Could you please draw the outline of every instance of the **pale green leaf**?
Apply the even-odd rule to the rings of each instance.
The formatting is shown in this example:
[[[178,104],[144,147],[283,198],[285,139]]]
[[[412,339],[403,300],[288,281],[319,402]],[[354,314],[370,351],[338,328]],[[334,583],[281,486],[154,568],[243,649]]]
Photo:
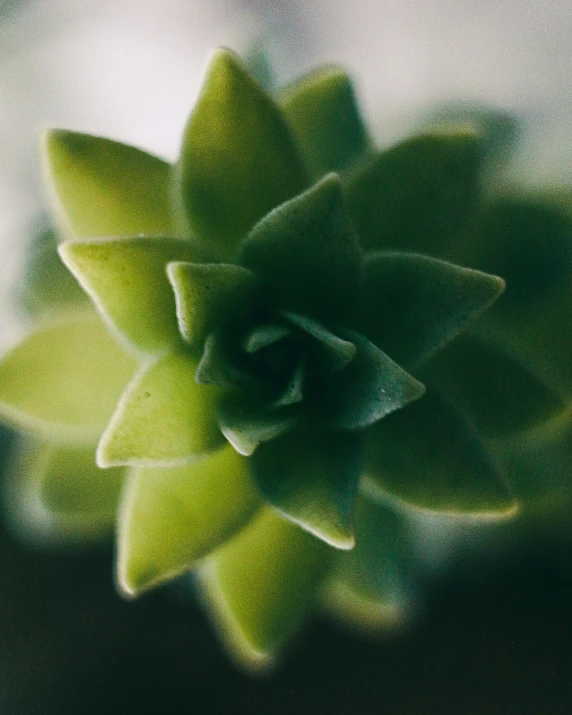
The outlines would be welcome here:
[[[153,237],[132,237],[120,239],[102,239],[67,242],[60,246],[60,255],[106,320],[129,345],[148,353],[155,353],[182,343],[177,323],[175,298],[166,273],[166,265],[173,261],[192,261],[201,260],[198,251],[190,241]]]
[[[357,330],[365,335],[400,364],[408,368],[414,367],[434,353],[482,313],[497,299],[504,289],[504,281],[498,277],[421,255],[386,252],[377,252],[368,255],[365,266],[365,278],[360,307],[356,314],[355,325]]]
[[[331,171],[340,171],[346,168],[369,151],[371,147],[357,104],[351,81],[345,72],[335,67],[325,67],[313,72],[282,91],[280,98],[281,106],[301,150],[312,179],[317,179]]]
[[[285,203],[257,224],[241,245],[239,262],[269,282],[277,296],[279,306],[284,309],[308,315],[319,320],[339,320],[351,310],[362,279],[362,254],[357,236],[346,211],[340,178],[331,174],[304,193]]]
[[[186,353],[171,353],[142,368],[125,391],[109,424],[102,436],[97,450],[97,461],[103,467],[122,465],[145,466],[174,465],[184,463],[201,456],[217,447],[223,440],[215,419],[215,406],[220,393],[217,387],[200,385],[195,381],[196,361]]]
[[[69,131],[53,130],[43,134],[42,150],[44,173],[58,222],[65,236],[69,238],[124,236],[142,234],[173,234],[174,230],[170,211],[171,165],[138,149],[107,139]]]
[[[366,456],[364,475],[364,486],[370,494],[379,494],[383,497],[388,493],[421,510],[479,517],[501,517],[516,512],[515,500],[486,447],[467,418],[433,391],[429,391],[422,399],[379,422],[367,431],[365,436]]]
[[[248,74],[238,58],[228,50],[220,49],[215,52],[208,69],[203,88],[186,129],[177,174],[181,212],[193,235],[208,251],[221,260],[232,260],[242,237],[269,211],[304,189],[307,181],[298,153],[279,107]]]
[[[124,494],[119,522],[118,581],[123,591],[130,595],[137,595],[142,591],[191,569],[197,561],[228,538],[252,517],[260,502],[248,472],[246,461],[229,444],[194,463],[174,467],[140,468],[132,470]]]
[[[350,550],[354,544],[352,525],[353,510],[362,464],[361,439],[357,433],[316,432],[305,425],[260,445],[249,460],[250,468],[262,496],[284,515],[320,539],[337,548]]]
[[[72,315],[65,319],[45,325],[29,335],[4,356],[0,363],[0,414],[9,422],[19,427],[67,441],[95,441],[110,417],[123,388],[133,373],[136,364],[115,342],[97,316],[91,313]]]
[[[269,509],[264,509],[249,526],[210,557],[199,572],[207,606],[212,613],[221,635],[232,656],[248,669],[254,670],[270,666],[299,630],[315,601],[317,591],[329,563],[328,546]]]

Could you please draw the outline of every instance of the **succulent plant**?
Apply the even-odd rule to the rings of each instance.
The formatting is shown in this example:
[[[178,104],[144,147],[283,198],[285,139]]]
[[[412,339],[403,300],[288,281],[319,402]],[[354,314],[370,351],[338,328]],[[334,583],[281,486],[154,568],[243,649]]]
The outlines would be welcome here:
[[[33,261],[31,286],[35,304],[47,304],[33,330],[0,362],[0,409],[4,419],[24,432],[9,488],[12,520],[29,536],[84,541],[111,533],[118,513],[117,579],[121,591],[130,596],[193,570],[207,606],[232,654],[252,669],[272,662],[288,644],[311,609],[321,603],[359,625],[398,620],[408,601],[410,564],[407,513],[422,512],[491,517],[514,514],[517,494],[501,472],[496,439],[543,423],[564,410],[565,401],[546,376],[518,356],[519,333],[505,342],[507,301],[489,319],[477,319],[502,293],[504,281],[477,268],[513,275],[515,266],[502,261],[485,265],[489,254],[471,239],[483,232],[478,183],[488,144],[474,130],[428,132],[379,153],[365,131],[348,76],[336,68],[320,69],[272,96],[259,85],[234,53],[218,49],[209,64],[203,88],[184,133],[181,156],[175,165],[111,140],[60,130],[45,133],[42,158],[60,237],[59,254],[92,302],[87,301],[50,257]],[[48,235],[44,256],[54,256]]]

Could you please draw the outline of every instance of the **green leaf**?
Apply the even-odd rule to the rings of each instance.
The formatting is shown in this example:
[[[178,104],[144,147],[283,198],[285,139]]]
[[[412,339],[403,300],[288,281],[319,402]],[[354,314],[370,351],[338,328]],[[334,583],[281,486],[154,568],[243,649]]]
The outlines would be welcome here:
[[[195,346],[201,346],[210,332],[228,325],[240,323],[249,317],[255,305],[265,299],[261,283],[255,274],[243,267],[229,264],[199,264],[174,262],[167,265],[167,273],[175,293],[177,318],[180,332],[185,340]]]
[[[385,252],[376,252],[368,256],[365,266],[365,278],[360,307],[356,314],[356,329],[368,337],[400,364],[412,369],[434,353],[491,305],[503,291],[504,283],[501,278],[420,255]]]
[[[177,169],[179,198],[182,213],[193,235],[208,251],[221,260],[232,261],[241,238],[269,211],[304,189],[307,181],[298,153],[279,108],[248,73],[235,55],[223,48],[215,52],[209,66],[203,88],[186,130],[180,159]]]
[[[220,392],[216,387],[199,385],[194,378],[197,362],[186,353],[173,353],[162,357],[149,365],[144,366],[125,391],[109,424],[102,436],[97,451],[97,463],[103,467],[122,465],[145,466],[172,466],[190,461],[216,448],[223,441],[215,419],[215,408]]]
[[[197,560],[203,557],[228,538],[248,521],[261,504],[248,473],[246,462],[229,444],[204,458],[184,466],[134,469],[131,473],[125,490],[119,520],[118,581],[125,594],[134,595],[191,569]]]
[[[111,537],[114,529],[119,494],[125,473],[122,469],[100,470],[95,466],[95,446],[81,447],[70,447],[49,444],[37,439],[20,437],[15,459],[7,476],[4,492],[7,517],[18,534],[25,540],[43,544],[47,542],[82,543]]]
[[[335,335],[318,322],[306,316],[301,315],[288,311],[281,311],[281,315],[293,324],[318,341],[322,349],[321,362],[324,363],[323,368],[333,372],[341,370],[349,364],[355,357],[357,353],[357,349],[354,344]]]
[[[111,415],[121,391],[133,373],[135,364],[114,341],[96,315],[88,313],[79,315],[71,315],[60,322],[53,322],[41,327],[29,335],[0,360],[0,415],[11,424],[68,442],[95,441]]]
[[[319,320],[339,319],[350,311],[362,278],[362,254],[356,234],[346,211],[340,179],[335,175],[329,175],[306,192],[285,203],[260,222],[242,243],[238,261],[268,281],[278,298],[279,305],[284,309],[309,315]]]
[[[461,406],[481,433],[491,437],[502,436],[528,428],[551,418],[566,409],[566,402],[538,376],[505,349],[471,335],[461,336],[442,351],[424,369],[428,380],[437,385]]]
[[[264,44],[259,40],[254,40],[249,46],[243,56],[244,65],[248,72],[258,83],[263,89],[270,93],[274,91],[276,84],[272,65]]]
[[[404,625],[414,609],[417,597],[413,573],[413,556],[411,546],[411,536],[406,522],[402,515],[388,506],[374,502],[361,495],[356,504],[355,521],[356,546],[352,551],[337,554],[325,591],[325,601],[328,608],[341,618],[371,635],[372,630],[400,627]]]
[[[342,549],[351,549],[354,545],[352,526],[353,509],[362,465],[360,436],[352,433],[316,432],[305,426],[261,444],[249,461],[251,472],[262,496],[289,519],[332,546]]]
[[[207,604],[213,615],[222,637],[232,655],[246,668],[254,670],[270,666],[283,649],[299,630],[314,603],[317,589],[329,564],[328,547],[270,509],[264,509],[249,526],[210,557],[201,569],[200,576]]]
[[[333,429],[351,430],[365,427],[424,395],[425,387],[394,362],[383,352],[363,336],[349,331],[344,331],[343,335],[357,347],[357,354],[353,361],[343,370],[330,376],[320,387],[310,394],[310,408],[315,416],[323,424]]]
[[[422,399],[374,425],[366,434],[366,457],[364,486],[370,494],[379,494],[383,497],[388,493],[419,509],[452,514],[464,514],[489,517],[509,515],[515,511],[515,502],[482,441],[470,423],[463,415],[434,392],[429,391]]]
[[[153,234],[171,234],[175,231],[171,220],[170,195],[172,180],[171,165],[138,149],[111,140],[64,130],[51,130],[43,135],[42,152],[45,179],[51,195],[56,217],[63,232],[68,238],[80,238]]]
[[[182,343],[177,323],[175,298],[166,274],[167,263],[180,260],[185,261],[201,260],[197,250],[191,242],[175,239],[150,237],[131,237],[120,239],[106,239],[65,242],[59,248],[62,259],[81,284],[105,319],[125,342],[142,351],[153,354]]]
[[[223,396],[217,405],[217,419],[221,432],[225,437],[241,455],[250,456],[261,443],[274,439],[289,429],[295,424],[297,415],[290,410],[284,409],[274,411],[250,396],[239,393],[235,394],[231,392]]]
[[[325,67],[313,72],[281,92],[280,101],[283,111],[301,150],[311,177],[316,180],[331,171],[340,171],[346,168],[369,151],[371,147],[357,104],[351,80],[346,73],[336,67]]]
[[[348,180],[346,187],[348,208],[364,249],[384,248],[427,253],[443,257],[452,240],[463,227],[469,217],[477,196],[479,168],[481,153],[478,137],[474,132],[460,132],[453,134],[423,135],[409,139],[380,154]]]

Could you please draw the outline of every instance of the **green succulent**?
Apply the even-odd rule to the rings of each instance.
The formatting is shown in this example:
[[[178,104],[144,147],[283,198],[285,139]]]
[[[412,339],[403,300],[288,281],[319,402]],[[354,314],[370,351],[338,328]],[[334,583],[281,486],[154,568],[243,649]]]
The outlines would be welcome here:
[[[564,411],[566,401],[547,378],[517,355],[518,332],[506,351],[500,337],[507,300],[489,321],[476,319],[502,294],[503,280],[478,269],[487,250],[472,252],[470,237],[480,233],[479,178],[488,144],[473,130],[428,132],[381,152],[376,151],[363,125],[348,76],[336,68],[320,69],[271,97],[232,52],[219,49],[212,57],[200,95],[184,133],[181,156],[175,165],[111,140],[61,130],[47,132],[42,143],[45,174],[61,238],[59,254],[92,302],[77,293],[53,258],[33,261],[27,288],[40,315],[33,330],[0,362],[0,409],[4,419],[24,432],[9,488],[10,516],[27,536],[84,541],[111,533],[117,520],[117,578],[120,589],[130,597],[193,569],[208,609],[232,655],[254,669],[278,658],[311,610],[319,604],[365,627],[401,619],[413,587],[408,514],[421,512],[490,517],[515,513],[515,491],[502,475],[494,440],[543,423]],[[488,269],[502,274],[514,266],[493,262]]]

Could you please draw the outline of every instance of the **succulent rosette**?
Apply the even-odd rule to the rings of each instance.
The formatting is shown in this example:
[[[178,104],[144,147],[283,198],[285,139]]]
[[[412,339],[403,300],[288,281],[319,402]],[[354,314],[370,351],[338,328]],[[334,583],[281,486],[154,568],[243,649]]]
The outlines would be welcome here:
[[[321,69],[272,97],[229,50],[214,53],[175,166],[119,142],[66,131],[49,131],[42,142],[45,173],[62,239],[58,253],[91,300],[90,304],[66,286],[58,264],[38,280],[50,306],[32,332],[0,362],[0,407],[5,420],[25,431],[10,487],[13,520],[44,536],[86,539],[110,532],[117,518],[117,580],[122,591],[130,596],[191,570],[198,575],[205,601],[232,653],[252,668],[272,661],[286,646],[318,601],[359,624],[398,619],[410,595],[407,510],[489,517],[514,513],[516,501],[488,448],[488,430],[496,421],[509,433],[544,421],[563,410],[563,400],[530,368],[503,352],[485,330],[465,331],[503,292],[502,279],[440,259],[466,255],[466,235],[477,199],[483,143],[473,131],[425,134],[378,154],[365,131],[347,75],[334,68]],[[482,390],[478,380],[499,370],[511,373],[508,402],[525,387],[530,398],[507,427],[495,385]]]

